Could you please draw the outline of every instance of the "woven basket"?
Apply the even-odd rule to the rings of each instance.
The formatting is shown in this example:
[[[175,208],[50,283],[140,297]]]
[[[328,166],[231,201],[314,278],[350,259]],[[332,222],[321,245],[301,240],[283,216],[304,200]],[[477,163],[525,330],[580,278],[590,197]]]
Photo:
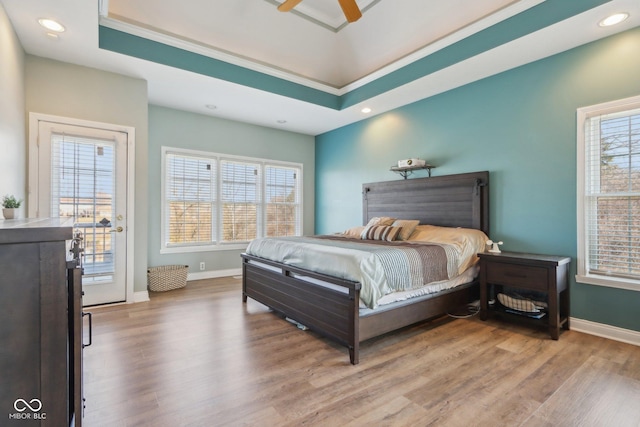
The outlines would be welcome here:
[[[147,269],[148,287],[149,291],[159,292],[182,288],[186,286],[187,281],[188,265],[169,265],[165,266],[151,267]]]

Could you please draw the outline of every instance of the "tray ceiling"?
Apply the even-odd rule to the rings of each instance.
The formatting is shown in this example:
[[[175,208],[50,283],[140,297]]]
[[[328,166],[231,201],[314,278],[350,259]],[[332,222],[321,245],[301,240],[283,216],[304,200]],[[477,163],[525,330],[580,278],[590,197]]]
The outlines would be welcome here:
[[[99,0],[1,0],[25,51],[29,54],[126,75],[147,81],[149,103],[291,131],[316,135],[504,71],[640,25],[640,2],[636,0],[481,0],[358,0],[363,16],[356,23],[346,24],[336,0],[303,0],[292,13],[277,12],[278,0]],[[42,17],[58,19],[68,29],[57,38],[48,37],[36,21]],[[617,27],[601,28],[596,23],[609,14],[622,11],[630,13],[629,19]],[[365,105],[374,111],[368,116],[360,111]]]
[[[246,0],[184,0],[180,2],[151,0],[109,0],[108,7],[109,18],[228,54],[336,88],[341,88],[430,45],[448,35],[455,34],[476,23],[475,32],[482,29],[480,21],[485,20],[489,25],[542,2],[542,0],[485,0],[481,1],[455,0],[398,0],[358,1],[364,16],[358,21],[347,26],[337,0],[304,0],[290,13],[279,12],[276,7],[280,2],[275,0],[250,1]]]

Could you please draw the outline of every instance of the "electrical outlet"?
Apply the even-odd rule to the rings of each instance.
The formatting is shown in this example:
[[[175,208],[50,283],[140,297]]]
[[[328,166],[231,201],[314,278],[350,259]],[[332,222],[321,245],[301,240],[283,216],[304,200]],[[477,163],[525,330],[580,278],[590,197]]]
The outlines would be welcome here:
[[[205,262],[200,262],[200,269],[201,271],[205,270]]]

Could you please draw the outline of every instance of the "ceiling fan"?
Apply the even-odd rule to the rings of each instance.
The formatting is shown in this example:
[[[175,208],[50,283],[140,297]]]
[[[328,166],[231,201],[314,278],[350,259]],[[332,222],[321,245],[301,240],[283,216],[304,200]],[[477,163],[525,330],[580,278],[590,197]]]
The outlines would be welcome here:
[[[355,0],[338,0],[339,3],[348,22],[354,22],[358,20],[362,15],[362,14]],[[282,12],[286,12],[290,11],[303,0],[286,0],[279,5],[277,9]]]

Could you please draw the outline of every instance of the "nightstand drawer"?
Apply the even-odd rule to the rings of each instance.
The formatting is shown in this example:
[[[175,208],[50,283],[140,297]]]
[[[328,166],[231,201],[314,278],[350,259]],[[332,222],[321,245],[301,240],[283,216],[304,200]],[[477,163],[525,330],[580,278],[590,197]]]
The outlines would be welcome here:
[[[487,282],[493,283],[544,291],[548,291],[547,275],[549,271],[545,268],[502,263],[487,263],[486,268]]]

